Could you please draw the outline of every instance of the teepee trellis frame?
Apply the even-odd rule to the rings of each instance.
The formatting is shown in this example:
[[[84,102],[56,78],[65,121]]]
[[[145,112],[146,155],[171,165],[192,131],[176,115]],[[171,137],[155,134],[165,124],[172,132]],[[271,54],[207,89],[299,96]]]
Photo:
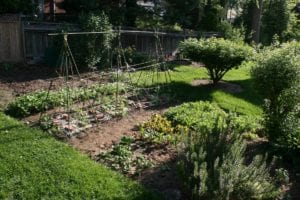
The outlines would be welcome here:
[[[60,75],[64,77],[67,94],[67,103],[66,107],[68,116],[68,119],[70,119],[71,108],[70,91],[70,86],[69,81],[70,77],[76,75],[81,82],[82,79],[75,59],[70,48],[68,40],[68,36],[73,35],[88,35],[111,34],[117,34],[117,53],[116,66],[112,66],[112,59],[113,54],[111,54],[111,71],[104,73],[105,74],[110,75],[115,73],[116,79],[115,110],[119,109],[120,97],[119,99],[120,85],[120,79],[121,73],[128,75],[129,83],[132,87],[133,91],[142,90],[149,91],[147,90],[155,88],[157,93],[160,91],[160,85],[150,88],[143,85],[143,88],[138,88],[139,82],[142,78],[142,74],[148,75],[143,70],[149,70],[153,72],[150,74],[153,86],[156,77],[157,82],[159,82],[161,69],[162,65],[164,70],[165,83],[171,82],[171,76],[169,70],[167,70],[166,61],[164,60],[163,49],[160,39],[160,37],[167,34],[167,33],[155,31],[139,31],[123,30],[119,29],[119,30],[106,31],[100,32],[90,32],[52,33],[48,35],[52,37],[59,36],[63,36],[63,43],[58,61],[59,63]],[[124,33],[147,34],[151,34],[155,39],[155,55],[156,59],[153,61],[149,61],[132,65],[129,65],[126,58],[123,47],[122,48],[121,35]],[[133,82],[132,72],[137,72],[140,71],[138,76]],[[48,92],[46,102],[49,97],[50,92],[52,85],[51,81]],[[148,79],[144,77],[144,81]],[[42,115],[44,112],[41,114],[40,121],[42,116]]]

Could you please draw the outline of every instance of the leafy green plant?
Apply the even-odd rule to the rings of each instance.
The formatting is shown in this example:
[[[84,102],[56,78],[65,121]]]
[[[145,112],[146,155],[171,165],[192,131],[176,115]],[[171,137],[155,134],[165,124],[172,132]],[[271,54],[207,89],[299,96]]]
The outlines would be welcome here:
[[[83,14],[79,16],[79,24],[82,31],[91,32],[107,32],[104,34],[99,34],[76,36],[69,36],[69,43],[73,54],[76,60],[80,67],[88,67],[93,69],[98,67],[99,68],[106,68],[110,66],[110,56],[112,49],[113,41],[115,37],[112,31],[112,26],[110,23],[108,18],[104,12],[98,12],[94,13],[90,12],[87,14]]]
[[[186,148],[181,155],[178,168],[187,189],[192,192],[192,199],[218,199],[222,200],[237,199],[274,199],[280,194],[269,174],[269,170],[266,165],[266,161],[260,156],[256,156],[250,164],[246,166],[244,156],[246,145],[239,131],[235,130],[234,126],[231,122],[231,115],[226,119],[222,119],[221,126],[218,117],[215,120],[215,124],[212,129],[206,129],[200,128],[190,134],[185,143]]]
[[[256,67],[252,69],[252,74],[257,90],[262,94],[265,99],[264,114],[265,127],[269,138],[272,143],[280,144],[282,147],[289,148],[300,148],[300,77],[300,44],[296,42],[292,42],[290,43],[283,44],[276,48],[269,48],[262,52],[258,59]]]
[[[245,44],[241,42],[236,42],[222,39],[214,38],[208,39],[199,39],[201,40],[193,39],[189,39],[184,41],[180,43],[179,48],[180,52],[186,57],[194,61],[204,63],[210,77],[213,82],[213,84],[217,84],[228,71],[234,68],[238,68],[242,63],[244,61],[252,57],[254,53],[254,49]]]
[[[40,124],[39,125],[41,129],[42,130],[52,135],[57,136],[61,135],[62,133],[62,131],[59,126],[53,123],[53,120],[51,116],[49,115],[43,115],[40,120]]]
[[[220,128],[223,124],[223,120],[227,118],[230,115],[224,111],[215,104],[209,102],[199,101],[200,102],[189,103],[185,103],[179,106],[171,108],[164,114],[167,118],[175,124],[180,124],[189,127],[194,130],[201,129],[207,129],[207,131],[212,130],[214,126],[218,125]],[[233,115],[232,119],[232,123],[235,127],[240,133],[249,132],[255,132],[259,127],[258,119],[242,115],[238,116],[239,115]]]
[[[275,178],[279,184],[283,183],[284,184],[288,184],[290,179],[289,174],[287,170],[283,168],[278,168],[280,169],[276,169],[275,172]]]
[[[131,65],[134,65],[139,64],[139,66],[139,67],[146,66],[144,65],[140,65],[140,64],[145,63],[146,63],[150,64],[147,62],[154,61],[154,59],[151,59],[151,57],[149,55],[141,53],[136,50],[135,46],[130,46],[122,50],[123,51],[122,54],[125,58],[127,63]],[[126,64],[124,63],[123,63],[124,65]]]
[[[121,138],[120,142],[111,149],[113,150],[100,154],[99,157],[99,161],[104,163],[108,165],[109,167],[127,174],[130,173],[135,173],[139,172],[139,171],[149,167],[153,164],[152,163],[151,161],[146,159],[143,155],[135,155],[133,152],[132,145],[134,142],[134,138],[126,136],[122,138]]]
[[[140,131],[143,138],[152,142],[157,143],[171,143],[169,142],[175,143],[179,141],[182,136],[187,134],[188,130],[187,126],[177,125],[173,127],[172,122],[158,114],[156,114],[152,116],[150,120],[144,123],[140,126]]]
[[[92,85],[86,88],[64,88],[56,91],[52,91],[48,92],[44,90],[29,94],[19,97],[8,105],[5,112],[10,115],[14,117],[20,118],[51,109],[58,106],[66,106],[66,105],[81,101],[86,101],[90,99],[95,99],[95,100],[100,98],[100,96],[111,95],[118,93],[121,94],[126,90],[126,86],[121,83],[107,83],[109,84],[100,84]],[[117,84],[118,84],[118,91],[117,88]]]

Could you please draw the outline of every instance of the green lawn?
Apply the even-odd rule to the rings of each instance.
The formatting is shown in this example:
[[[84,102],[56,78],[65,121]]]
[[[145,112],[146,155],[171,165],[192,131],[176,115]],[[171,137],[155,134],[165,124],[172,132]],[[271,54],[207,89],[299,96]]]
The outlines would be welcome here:
[[[245,65],[238,69],[232,70],[226,74],[223,80],[228,82],[240,85],[242,87],[243,91],[239,93],[229,93],[217,88],[214,88],[210,86],[192,86],[191,82],[196,79],[209,79],[205,68],[202,68],[190,66],[178,66],[173,69],[170,73],[172,80],[172,82],[167,83],[170,87],[173,94],[176,94],[176,98],[182,102],[197,101],[202,100],[214,102],[218,104],[222,109],[229,111],[235,111],[247,115],[258,116],[262,114],[261,106],[263,102],[262,98],[259,96],[253,87],[252,81],[250,77],[250,66]],[[158,74],[153,73],[149,71],[144,71],[143,73],[137,71],[133,79],[133,83],[141,73],[141,77],[139,80],[139,84],[143,86],[152,86],[158,83],[162,83],[166,82],[165,71]],[[154,77],[154,81],[152,81],[152,77]]]
[[[0,199],[97,199],[155,199],[152,195],[136,183],[94,162],[86,156],[82,155],[63,143],[57,141],[41,131],[30,128],[23,125],[19,122],[0,113]]]

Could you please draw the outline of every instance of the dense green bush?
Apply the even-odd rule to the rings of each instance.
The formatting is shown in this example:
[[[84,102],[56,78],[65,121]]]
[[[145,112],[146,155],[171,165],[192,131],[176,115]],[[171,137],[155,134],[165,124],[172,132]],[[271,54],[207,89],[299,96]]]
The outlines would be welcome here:
[[[80,66],[86,66],[90,68],[99,67],[103,68],[104,67],[110,67],[110,60],[111,56],[110,55],[112,50],[113,40],[115,36],[112,31],[112,26],[109,21],[108,17],[103,13],[94,13],[84,14],[79,17],[79,21],[80,27],[84,32],[107,32],[104,34],[95,34],[85,35],[77,36],[79,35],[69,36],[69,42],[76,61]]]
[[[300,71],[300,43],[294,42],[281,45],[277,48],[269,48],[262,52],[258,59],[256,67],[252,70],[252,74],[256,87],[266,100],[266,103],[264,108],[265,118],[265,125],[270,141],[284,146],[290,148],[300,148]]]
[[[210,77],[214,84],[217,84],[227,72],[233,68],[238,68],[241,63],[246,60],[252,57],[254,51],[252,48],[241,42],[236,42],[228,40],[213,38],[208,39],[199,39],[201,40],[193,39],[189,39],[185,41],[180,43],[179,48],[180,52],[186,57],[194,61],[204,63]]]
[[[242,42],[245,41],[246,31],[244,27],[243,26],[239,27],[235,27],[230,23],[227,21],[222,21],[219,26],[218,28],[220,33],[222,34],[224,38],[230,40],[238,42]]]
[[[219,126],[220,121],[219,117],[215,119],[215,124],[212,129],[207,129],[199,128],[195,132],[190,134],[185,144],[186,148],[180,157],[179,170],[186,187],[192,194],[192,199],[214,199],[218,200],[241,199],[276,199],[280,191],[275,186],[269,174],[269,170],[266,166],[265,160],[260,156],[255,157],[249,165],[246,165],[244,156],[246,145],[241,136],[230,121],[230,116],[226,119],[221,119],[221,126]]]
[[[133,67],[143,67],[148,64],[152,61],[154,62],[155,60],[148,55],[144,53],[138,52],[135,47],[136,46],[129,46],[129,47],[122,49],[121,52],[116,52],[115,50],[113,58],[114,57],[115,58],[112,62],[117,63],[117,59],[116,59],[119,53],[121,53],[121,62],[122,66],[126,66],[126,64],[132,65],[136,65]],[[127,63],[124,62],[126,61]]]

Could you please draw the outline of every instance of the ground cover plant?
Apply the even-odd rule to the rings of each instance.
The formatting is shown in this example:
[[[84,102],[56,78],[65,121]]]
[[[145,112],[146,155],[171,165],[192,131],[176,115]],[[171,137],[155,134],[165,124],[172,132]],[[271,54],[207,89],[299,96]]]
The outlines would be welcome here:
[[[121,171],[123,173],[131,175],[136,175],[142,171],[152,166],[153,165],[153,161],[146,159],[144,155],[142,154],[134,154],[134,149],[138,147],[135,145],[138,145],[133,137],[127,137],[125,136],[121,138],[120,142],[112,147],[111,151],[105,152],[99,155],[97,159],[97,161],[104,163],[110,167],[115,170]]]
[[[160,144],[167,143],[175,144],[179,142],[184,136],[188,134],[189,127],[185,126],[179,124],[175,126],[172,125],[172,121],[169,120],[165,117],[158,114],[156,114],[152,116],[150,120],[140,125],[140,131],[141,135],[144,140]]]
[[[228,71],[232,69],[241,66],[242,62],[252,57],[254,53],[254,49],[247,45],[241,42],[235,42],[233,41],[215,38],[210,38],[208,39],[199,39],[201,40],[193,39],[189,39],[185,41],[180,43],[179,49],[180,53],[187,58],[197,62],[202,62],[207,70],[211,80],[212,80],[213,84],[217,84]]]
[[[101,165],[95,163],[85,156],[80,154],[68,146],[35,129],[29,128],[19,122],[0,113],[0,156],[1,160],[0,171],[0,198],[5,199],[68,199],[157,199],[152,194],[146,191],[139,185],[106,168]]]
[[[228,118],[230,115],[223,110],[215,104],[208,102],[198,101],[200,102],[189,103],[185,103],[179,106],[171,108],[167,111],[164,115],[176,125],[180,124],[188,127],[192,130],[197,130],[199,129],[208,131],[213,129],[215,126],[222,127],[224,119]],[[238,116],[236,114],[232,116],[231,122],[235,129],[241,133],[251,132],[255,133],[256,130],[259,129],[259,118],[248,116],[242,115]]]

